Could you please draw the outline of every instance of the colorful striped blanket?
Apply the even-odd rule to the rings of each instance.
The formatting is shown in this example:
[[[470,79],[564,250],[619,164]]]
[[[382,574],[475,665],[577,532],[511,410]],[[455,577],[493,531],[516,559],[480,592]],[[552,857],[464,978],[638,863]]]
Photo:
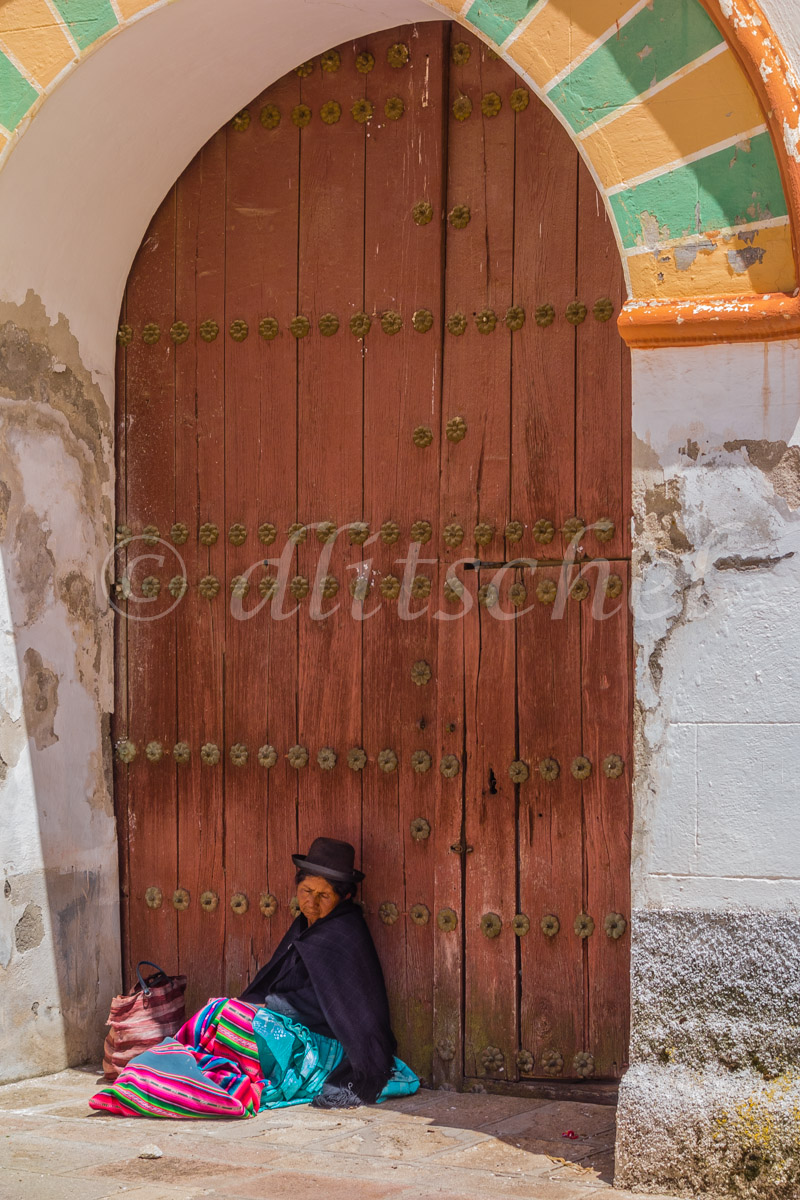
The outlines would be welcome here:
[[[326,1078],[342,1058],[343,1050],[339,1042],[316,1034],[282,1014],[235,999],[218,998],[210,1001],[172,1037],[132,1059],[116,1079],[89,1100],[90,1107],[113,1115],[176,1118],[252,1118],[260,1110],[310,1102],[321,1090]],[[418,1091],[419,1079],[400,1059],[395,1059],[395,1070],[378,1101]]]

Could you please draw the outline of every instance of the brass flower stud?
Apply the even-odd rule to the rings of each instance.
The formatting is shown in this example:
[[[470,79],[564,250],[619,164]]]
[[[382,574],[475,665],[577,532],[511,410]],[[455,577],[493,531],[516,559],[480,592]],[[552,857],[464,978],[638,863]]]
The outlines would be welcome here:
[[[235,546],[241,546],[246,541],[247,533],[245,526],[240,523],[235,523],[230,526],[228,533],[228,540]]]
[[[414,311],[412,319],[412,324],[415,331],[422,333],[428,332],[433,327],[433,315],[431,311],[425,308]]]
[[[514,520],[507,522],[505,527],[504,534],[506,541],[515,544],[522,540],[524,530],[521,522]]]
[[[466,228],[470,221],[471,217],[471,211],[468,205],[458,204],[453,207],[448,215],[449,222],[452,227],[459,230]]]
[[[546,303],[536,307],[534,316],[537,326],[544,328],[550,326],[553,322],[555,318],[555,309],[551,304]]]
[[[388,48],[387,55],[387,61],[391,67],[398,69],[404,66],[409,60],[409,49],[406,44],[398,42]]]
[[[397,333],[402,329],[403,321],[401,315],[395,311],[388,310],[381,315],[381,325],[383,332],[389,335],[393,335]]]
[[[174,545],[182,545],[188,540],[189,532],[185,523],[181,522],[175,522],[170,529],[170,537]]]
[[[320,60],[321,69],[325,72],[333,73],[339,70],[341,63],[341,58],[339,52],[335,49],[331,49],[322,54]]]
[[[521,937],[527,935],[530,929],[530,921],[527,914],[517,913],[512,920],[512,928],[514,933],[517,937]]]
[[[313,71],[314,62],[310,60],[298,65],[294,70],[296,75],[301,78],[305,78],[311,75]]]
[[[217,525],[210,522],[206,522],[200,526],[198,536],[201,544],[207,546],[213,545],[217,542],[219,535],[219,530]]]
[[[172,901],[174,908],[179,911],[184,911],[190,906],[190,893],[185,889],[179,888],[174,891]]]
[[[572,516],[565,521],[562,530],[563,534],[567,541],[572,542],[580,541],[583,537],[585,533],[585,521],[580,517],[576,516]]]
[[[514,607],[520,608],[524,605],[527,598],[527,590],[525,586],[522,582],[516,582],[509,588],[509,598]]]
[[[398,96],[388,98],[385,104],[384,109],[385,116],[390,120],[398,120],[404,115],[405,107],[403,100]]]
[[[621,914],[612,912],[607,915],[604,920],[604,929],[607,936],[613,940],[617,940],[622,937],[627,928],[627,922],[625,917]]]
[[[459,760],[455,755],[447,754],[442,757],[440,764],[440,772],[446,778],[453,778],[458,775],[460,768]]]
[[[595,923],[592,917],[585,912],[581,912],[575,919],[574,924],[574,931],[577,936],[584,940],[591,936],[595,928]]]
[[[154,763],[161,761],[164,756],[164,750],[161,741],[152,741],[147,743],[145,750],[145,756],[149,762]]]
[[[320,581],[319,588],[324,599],[331,599],[337,595],[339,590],[339,583],[336,577],[332,575],[327,575]]]
[[[326,313],[321,316],[318,323],[320,332],[322,336],[329,337],[333,336],[339,330],[340,324],[339,319],[334,313]]]
[[[419,226],[423,226],[429,224],[433,217],[433,206],[429,201],[425,200],[415,204],[412,210],[412,217],[415,223]]]
[[[117,333],[117,341],[121,346],[126,347],[130,345],[133,339],[134,332],[131,326],[125,322],[119,325]]]
[[[275,542],[277,535],[277,530],[273,523],[265,522],[258,526],[258,537],[260,542],[266,545],[270,545]]]
[[[231,746],[229,752],[230,761],[234,766],[241,767],[246,765],[249,757],[247,748],[244,744],[236,743]]]
[[[603,759],[602,765],[602,769],[606,777],[610,779],[620,778],[624,770],[624,760],[617,754],[610,754]]]
[[[502,106],[502,102],[501,98],[497,92],[491,91],[483,96],[481,102],[481,110],[484,116],[488,118],[494,118],[500,111]]]
[[[426,773],[432,767],[432,759],[430,754],[424,749],[418,749],[411,754],[411,764],[414,771],[420,774]]]
[[[463,417],[456,416],[449,419],[446,424],[446,436],[449,441],[455,443],[461,442],[465,438],[467,431],[467,424]]]
[[[275,104],[268,104],[262,107],[260,114],[260,122],[263,127],[268,130],[273,130],[278,127],[281,117],[280,111]]]
[[[116,744],[116,751],[118,759],[124,763],[129,764],[135,759],[137,751],[134,743],[127,739],[121,739]]]
[[[156,576],[148,576],[142,581],[141,590],[143,596],[149,599],[154,599],[160,594],[161,582]]]
[[[391,773],[396,770],[398,763],[397,755],[393,749],[387,748],[381,750],[378,755],[378,767],[385,773]]]
[[[541,1060],[542,1068],[546,1074],[553,1076],[560,1074],[563,1070],[564,1062],[563,1057],[559,1051],[554,1049],[548,1049],[543,1054]]]
[[[472,111],[472,101],[466,94],[460,94],[455,100],[452,106],[453,115],[457,121],[462,122],[468,119]]]
[[[369,315],[364,312],[357,312],[350,318],[349,325],[351,333],[358,338],[364,338],[370,330],[371,322]]]
[[[174,761],[180,765],[184,765],[190,761],[191,751],[189,744],[185,742],[178,742],[174,745],[172,753]]]
[[[401,584],[399,579],[392,575],[385,575],[380,583],[380,591],[383,597],[391,600],[398,598],[401,588]]]
[[[201,760],[203,764],[211,766],[216,765],[220,762],[221,754],[219,748],[216,744],[208,742],[201,747]]]
[[[430,837],[431,829],[430,823],[424,818],[420,817],[415,817],[410,823],[410,832],[413,839],[417,841],[426,840]]]
[[[310,122],[312,115],[311,109],[306,104],[298,104],[292,108],[291,118],[294,125],[299,128],[305,128]]]
[[[589,778],[591,774],[592,765],[589,759],[583,756],[576,756],[572,761],[570,769],[573,776],[576,780],[583,781]]]
[[[482,932],[487,938],[492,939],[496,938],[501,933],[502,927],[502,922],[500,917],[496,914],[492,912],[488,912],[481,917],[480,924],[480,928]]]
[[[573,1061],[573,1068],[576,1074],[586,1079],[593,1074],[595,1069],[595,1061],[593,1056],[588,1051],[581,1051],[574,1056]]]
[[[602,543],[607,543],[613,539],[615,531],[615,524],[610,518],[604,517],[594,523],[593,531],[598,541]]]
[[[271,769],[277,762],[278,755],[275,747],[270,744],[265,744],[258,748],[257,757],[259,766],[266,769]]]
[[[413,923],[419,926],[424,926],[430,921],[430,911],[425,904],[414,904],[409,911],[409,915]]]
[[[336,123],[340,120],[342,111],[340,104],[334,100],[329,100],[323,104],[320,110],[320,117],[324,124],[331,125]]]
[[[524,308],[518,305],[512,305],[507,310],[504,318],[504,322],[507,328],[512,332],[517,332],[523,328],[526,314]]]
[[[277,337],[279,330],[279,323],[274,317],[268,316],[260,320],[258,328],[259,334],[265,341],[273,340]]]
[[[560,923],[558,917],[553,914],[547,914],[541,918],[540,924],[540,928],[546,937],[551,938],[555,936],[560,931]]]
[[[515,760],[510,765],[508,770],[511,780],[515,783],[521,783],[526,781],[529,777],[529,769],[527,764],[521,760]]]
[[[241,893],[235,893],[230,900],[230,906],[235,915],[243,915],[249,910],[249,901],[245,894]]]
[[[442,1038],[436,1043],[436,1051],[439,1058],[443,1061],[449,1061],[453,1059],[455,1055],[456,1048],[452,1039]]]
[[[299,522],[293,522],[287,530],[287,540],[292,544],[296,546],[301,544],[306,541],[308,531],[306,525]]]
[[[421,575],[417,575],[412,582],[411,587],[411,594],[414,599],[425,599],[430,596],[432,588],[432,582],[429,577]]]
[[[414,428],[412,436],[412,440],[417,447],[424,448],[430,446],[433,440],[433,433],[430,427],[421,425]]]
[[[269,893],[261,893],[259,899],[259,908],[263,916],[267,918],[271,917],[277,912],[278,906],[277,898],[273,894]]]
[[[586,306],[577,300],[573,300],[568,304],[565,315],[568,322],[573,325],[581,324],[586,319],[587,311]]]
[[[297,770],[303,768],[307,765],[309,757],[308,749],[304,746],[295,743],[288,751],[286,757],[290,766]]]
[[[432,676],[432,671],[430,666],[426,660],[419,660],[414,663],[411,668],[411,677],[413,682],[418,686],[424,686],[429,682]]]
[[[467,326],[467,320],[466,315],[460,312],[455,312],[447,320],[447,327],[449,332],[454,336],[461,336],[465,333]]]
[[[203,597],[210,600],[216,597],[220,590],[220,582],[218,578],[212,575],[206,575],[199,581],[198,590]]]
[[[544,604],[550,604],[554,603],[557,593],[557,589],[556,585],[552,580],[544,579],[539,582],[536,589],[537,599]]]
[[[249,329],[247,322],[242,319],[236,319],[231,322],[229,329],[229,333],[232,339],[236,342],[242,342],[248,337]]]
[[[605,297],[597,300],[593,307],[593,314],[595,319],[599,322],[603,323],[609,321],[614,311],[614,306],[612,302],[609,298]]]
[[[115,541],[118,546],[123,547],[128,546],[133,539],[133,534],[130,526],[123,524],[116,527],[115,536]]]
[[[183,344],[188,340],[190,331],[187,323],[182,321],[175,321],[169,329],[171,340],[177,345]]]
[[[305,315],[296,315],[290,323],[290,333],[298,340],[306,337],[310,331],[310,320]]]
[[[163,896],[161,889],[154,887],[148,887],[145,892],[145,901],[147,906],[152,909],[158,909],[162,906]]]
[[[278,580],[274,576],[266,575],[259,579],[258,590],[261,597],[267,599],[271,599],[277,594],[278,588]]]
[[[331,543],[335,540],[337,533],[337,527],[336,523],[330,520],[325,520],[318,523],[316,527],[316,535],[319,542],[323,544],[327,544]]]
[[[478,603],[483,607],[492,608],[496,606],[499,600],[499,595],[497,587],[493,584],[486,584],[479,587],[477,594]]]
[[[529,104],[529,94],[527,89],[521,87],[513,90],[509,99],[510,106],[514,112],[521,112],[526,110]]]
[[[359,747],[355,747],[348,752],[347,759],[347,764],[350,769],[356,771],[363,770],[367,762],[367,756],[365,751]]]
[[[418,520],[413,523],[411,527],[411,541],[416,543],[425,544],[431,540],[432,534],[432,527],[430,522],[426,520]]]
[[[249,128],[251,119],[249,109],[243,109],[233,116],[231,123],[232,127],[235,131],[241,132],[245,131]]]
[[[158,544],[160,537],[160,531],[155,525],[149,524],[142,528],[142,539],[147,546],[151,548]]]
[[[397,905],[393,902],[385,901],[379,907],[379,916],[381,921],[387,925],[392,925],[398,920],[399,912]]]
[[[546,757],[539,763],[539,772],[544,781],[551,782],[558,778],[560,773],[560,763],[554,758],[550,757]]]
[[[202,340],[207,343],[213,342],[217,337],[219,333],[219,326],[217,322],[212,319],[206,319],[200,325],[198,329],[199,334]]]
[[[387,519],[381,526],[380,533],[381,541],[387,545],[393,545],[399,540],[400,534],[400,529],[398,523]]]
[[[373,70],[375,63],[374,57],[369,51],[365,51],[358,54],[355,61],[356,69],[363,74],[367,74]]]
[[[204,891],[200,897],[200,905],[204,912],[213,912],[217,910],[219,903],[219,894],[213,891]]]
[[[457,915],[452,908],[447,907],[440,910],[437,916],[437,927],[444,932],[451,932],[456,929],[458,921]]]
[[[545,519],[540,519],[535,522],[533,529],[534,540],[539,544],[550,544],[553,539],[555,531],[553,523]]]
[[[479,332],[483,334],[489,334],[495,330],[497,323],[497,316],[494,310],[486,308],[477,313],[475,317],[475,324]]]
[[[517,1052],[515,1060],[520,1074],[525,1075],[532,1075],[534,1068],[534,1058],[531,1052],[527,1050],[522,1049]]]
[[[445,581],[444,588],[444,594],[447,601],[451,603],[455,603],[459,601],[464,594],[464,585],[462,581],[455,576],[448,576]]]
[[[576,601],[582,601],[588,597],[590,590],[590,586],[587,580],[580,576],[570,587],[569,596]]]
[[[370,121],[374,113],[374,106],[367,98],[359,98],[351,107],[351,114],[356,122],[360,124],[364,124]]]
[[[317,762],[321,769],[325,771],[333,770],[337,761],[337,756],[335,751],[330,747],[323,747],[318,751],[317,758]]]
[[[350,544],[358,545],[362,545],[369,539],[370,529],[369,523],[362,521],[353,521],[348,528],[348,537]]]
[[[308,578],[301,575],[297,575],[291,581],[289,586],[292,596],[296,599],[300,600],[306,598],[310,590],[310,584]]]
[[[142,336],[143,341],[148,345],[153,345],[157,343],[160,337],[160,328],[155,322],[150,322],[144,325]]]
[[[463,542],[464,534],[464,528],[457,522],[452,522],[447,525],[443,532],[443,539],[446,545],[450,548],[456,548]]]
[[[480,522],[474,526],[473,536],[476,544],[480,546],[485,546],[490,544],[494,535],[494,527],[490,524],[486,522]]]
[[[611,574],[607,579],[605,585],[605,593],[608,598],[618,598],[623,589],[623,583],[621,577],[615,574]]]
[[[451,55],[452,61],[456,66],[466,65],[471,57],[471,48],[469,44],[462,41],[455,44],[452,48]]]

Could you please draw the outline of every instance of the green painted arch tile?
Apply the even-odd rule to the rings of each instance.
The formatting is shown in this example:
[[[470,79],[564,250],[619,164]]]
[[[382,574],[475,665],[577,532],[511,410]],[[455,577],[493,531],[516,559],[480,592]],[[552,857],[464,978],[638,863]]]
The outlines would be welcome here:
[[[466,18],[470,23],[492,39],[499,46],[514,30],[519,22],[526,17],[536,8],[544,6],[545,0],[476,0],[466,13]]]
[[[697,0],[652,0],[652,4],[644,8],[610,37],[549,92],[549,97],[576,132],[581,132],[723,42],[722,35]]]
[[[0,54],[0,122],[9,132],[13,131],[31,107],[38,97],[39,93],[25,78],[5,55]]]
[[[72,36],[80,50],[84,50],[105,33],[117,26],[117,17],[109,0],[53,0],[54,5],[66,23]]]
[[[651,244],[656,240],[674,239],[743,224],[753,224],[788,215],[778,164],[769,133],[764,132],[743,143],[718,150],[702,158],[612,195],[610,201],[625,248]]]

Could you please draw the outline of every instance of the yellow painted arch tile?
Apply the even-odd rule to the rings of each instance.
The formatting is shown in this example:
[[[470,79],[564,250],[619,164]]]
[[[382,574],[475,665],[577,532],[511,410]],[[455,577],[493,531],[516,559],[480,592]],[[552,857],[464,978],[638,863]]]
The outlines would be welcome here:
[[[0,4],[0,40],[41,88],[47,87],[63,68],[76,58],[76,54],[62,26],[44,0],[7,0]]]
[[[751,233],[707,235],[698,248],[691,244],[650,253],[641,253],[627,257],[632,297],[637,298],[679,298],[725,294],[779,292],[792,292],[795,287],[795,271],[789,225],[757,229]]]
[[[509,55],[529,76],[537,86],[543,87],[586,50],[632,8],[632,0],[550,0],[539,15],[535,16],[517,39],[509,46]]]
[[[596,169],[602,185],[609,188],[647,172],[684,158],[764,123],[765,117],[747,80],[731,52],[727,50],[717,56],[582,139],[582,147]]]
[[[126,20],[136,15],[143,10],[154,6],[154,0],[118,0],[117,7],[122,18]]]

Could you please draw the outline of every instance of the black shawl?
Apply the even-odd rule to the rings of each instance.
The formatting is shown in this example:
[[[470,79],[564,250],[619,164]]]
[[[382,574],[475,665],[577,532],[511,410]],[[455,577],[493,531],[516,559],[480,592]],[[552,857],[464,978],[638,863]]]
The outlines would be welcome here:
[[[343,900],[326,916],[309,925],[303,914],[295,919],[267,965],[260,970],[240,999],[252,1003],[261,1004],[280,963],[294,944],[308,972],[327,1024],[344,1049],[345,1057],[327,1080],[332,1085],[346,1087],[349,1082],[363,1103],[374,1103],[391,1075],[397,1042],[391,1030],[388,1002],[381,965],[360,908],[351,900]]]

